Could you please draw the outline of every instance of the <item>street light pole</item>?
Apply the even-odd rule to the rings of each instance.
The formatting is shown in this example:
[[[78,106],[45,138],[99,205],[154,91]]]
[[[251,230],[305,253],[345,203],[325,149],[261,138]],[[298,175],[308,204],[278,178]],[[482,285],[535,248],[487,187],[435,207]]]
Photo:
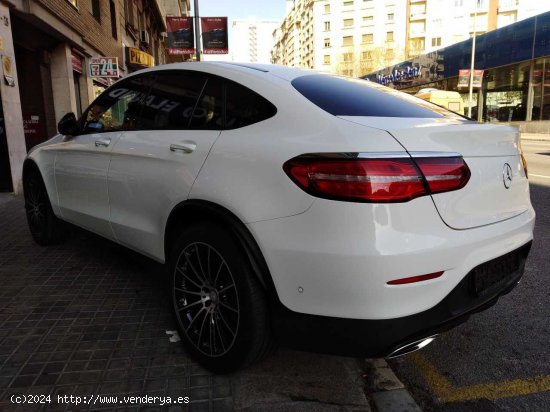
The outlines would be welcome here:
[[[470,73],[469,86],[468,109],[468,118],[469,116],[471,119],[472,111],[473,84],[474,72],[475,50],[476,42],[476,29],[477,11],[479,0],[475,0],[474,20],[473,25],[473,36],[472,43],[471,62]]]
[[[200,24],[198,0],[194,0],[194,11],[195,17],[194,15],[195,23],[195,35],[196,55],[196,61],[200,61],[201,42],[199,24]]]

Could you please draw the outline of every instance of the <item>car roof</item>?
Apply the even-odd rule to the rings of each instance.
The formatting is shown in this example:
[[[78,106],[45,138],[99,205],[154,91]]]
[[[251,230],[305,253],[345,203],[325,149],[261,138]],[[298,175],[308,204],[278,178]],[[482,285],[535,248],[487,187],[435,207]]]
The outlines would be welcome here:
[[[266,78],[265,74],[269,74],[276,77],[287,81],[291,81],[296,78],[309,74],[319,74],[319,72],[308,69],[303,69],[271,64],[244,63],[234,62],[211,61],[207,62],[187,62],[167,64],[153,67],[139,72],[178,69],[203,71],[215,73],[217,69],[227,69],[244,74]]]

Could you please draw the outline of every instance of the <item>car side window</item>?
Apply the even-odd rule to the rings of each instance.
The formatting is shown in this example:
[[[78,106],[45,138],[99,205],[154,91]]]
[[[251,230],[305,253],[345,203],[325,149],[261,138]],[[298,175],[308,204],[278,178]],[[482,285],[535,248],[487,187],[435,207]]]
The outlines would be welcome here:
[[[188,129],[200,96],[204,89],[207,81],[207,74],[185,71],[158,71],[155,83],[150,93],[145,102],[141,116],[141,130],[183,130]]]
[[[133,77],[116,83],[97,98],[87,110],[84,115],[83,128],[83,133],[105,132],[121,130],[132,130],[140,128],[140,115],[144,106],[148,100],[147,97],[153,81],[154,77],[150,75]]]
[[[243,86],[232,81],[226,81],[226,104],[225,129],[234,129],[247,126],[267,119],[275,115],[277,111],[276,107],[263,97],[251,90]]]
[[[210,76],[199,99],[192,116],[189,128],[193,130],[222,130],[223,126],[223,81],[218,77]]]

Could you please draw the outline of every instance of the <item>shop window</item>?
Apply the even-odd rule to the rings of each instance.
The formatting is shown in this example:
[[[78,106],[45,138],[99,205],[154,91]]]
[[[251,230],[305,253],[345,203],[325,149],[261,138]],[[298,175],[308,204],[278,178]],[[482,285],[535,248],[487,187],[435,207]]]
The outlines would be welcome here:
[[[539,59],[535,61],[535,63],[532,77],[533,95],[533,102],[531,112],[531,120],[550,120],[550,58],[545,59]]]
[[[521,121],[526,120],[528,108],[527,103],[529,76],[529,69],[530,63],[523,63],[518,65],[513,65],[487,71],[484,80],[486,83],[486,93],[483,110],[483,118],[485,121],[492,122],[496,121],[500,122]]]

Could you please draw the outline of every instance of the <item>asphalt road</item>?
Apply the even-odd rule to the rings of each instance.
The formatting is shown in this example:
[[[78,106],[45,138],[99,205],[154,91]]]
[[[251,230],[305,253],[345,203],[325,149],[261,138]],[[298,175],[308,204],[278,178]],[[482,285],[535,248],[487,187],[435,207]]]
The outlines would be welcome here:
[[[472,316],[468,322],[444,334],[436,341],[421,351],[391,361],[391,365],[417,401],[425,411],[550,411],[550,261],[548,257],[550,250],[550,142],[523,141],[522,145],[528,164],[532,202],[537,214],[534,242],[522,282],[509,294],[501,298],[496,305],[484,312]]]

